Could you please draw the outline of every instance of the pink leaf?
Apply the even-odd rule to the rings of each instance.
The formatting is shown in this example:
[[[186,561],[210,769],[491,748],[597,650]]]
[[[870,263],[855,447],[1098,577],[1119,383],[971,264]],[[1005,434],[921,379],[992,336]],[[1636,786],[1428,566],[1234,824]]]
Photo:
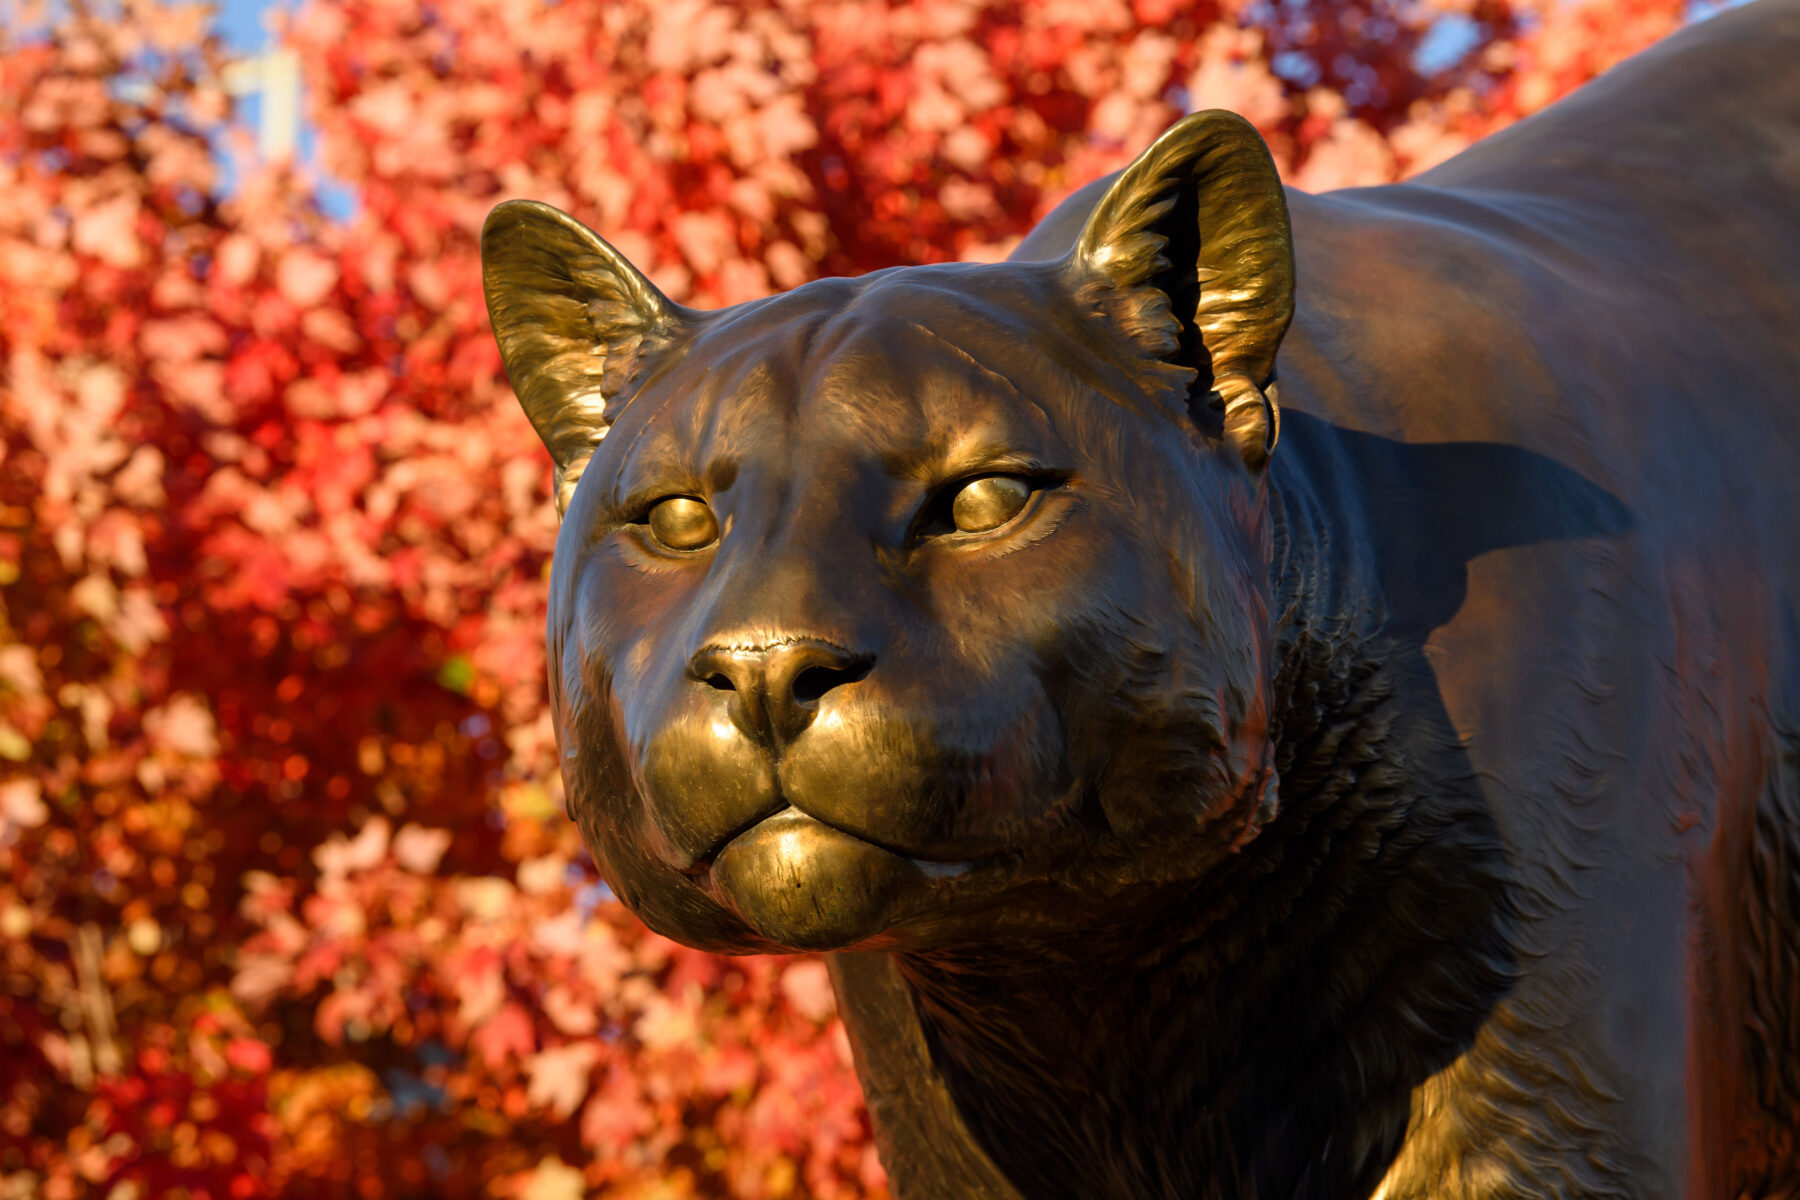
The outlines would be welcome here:
[[[588,1094],[590,1072],[600,1056],[600,1047],[592,1041],[581,1041],[545,1050],[533,1056],[528,1063],[528,1101],[535,1106],[548,1108],[553,1118],[559,1121],[566,1119]]]
[[[835,1011],[835,998],[825,964],[815,959],[806,959],[792,964],[783,972],[780,983],[781,990],[790,1005],[803,1016],[812,1021],[821,1022],[829,1018]]]
[[[282,258],[277,269],[276,282],[281,294],[299,308],[307,308],[317,304],[330,294],[339,279],[336,265],[312,250],[302,248],[288,251]]]
[[[535,1046],[535,1036],[530,1017],[521,1005],[510,1002],[504,1005],[471,1036],[469,1044],[489,1070],[497,1070],[510,1059],[522,1060],[532,1053]]]

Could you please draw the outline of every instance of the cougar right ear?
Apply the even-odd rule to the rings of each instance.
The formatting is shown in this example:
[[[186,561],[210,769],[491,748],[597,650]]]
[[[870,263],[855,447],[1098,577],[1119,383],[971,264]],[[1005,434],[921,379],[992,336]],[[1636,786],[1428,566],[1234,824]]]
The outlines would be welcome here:
[[[486,219],[481,240],[484,291],[491,322],[511,385],[554,462],[554,495],[559,516],[564,512],[582,471],[607,430],[606,402],[623,392],[645,363],[679,336],[694,315],[671,301],[612,247],[574,218],[544,203],[517,199],[497,206]]]

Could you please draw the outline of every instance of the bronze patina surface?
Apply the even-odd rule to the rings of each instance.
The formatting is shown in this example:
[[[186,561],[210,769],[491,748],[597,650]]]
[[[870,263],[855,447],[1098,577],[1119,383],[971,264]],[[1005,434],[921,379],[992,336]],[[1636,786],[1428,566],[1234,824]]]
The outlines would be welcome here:
[[[684,310],[575,220],[531,202],[498,207],[483,236],[488,302],[511,380],[555,460],[561,527],[547,631],[570,811],[616,892],[659,932],[716,951],[827,950],[887,1164],[900,1197],[1773,1198],[1800,1194],[1800,2],[1765,0],[1700,24],[1557,106],[1407,184],[1313,196],[1284,192],[1254,130],[1225,112],[1187,117],[1122,174],[1077,193],[1002,264],[929,266],[826,281],[715,313]]]

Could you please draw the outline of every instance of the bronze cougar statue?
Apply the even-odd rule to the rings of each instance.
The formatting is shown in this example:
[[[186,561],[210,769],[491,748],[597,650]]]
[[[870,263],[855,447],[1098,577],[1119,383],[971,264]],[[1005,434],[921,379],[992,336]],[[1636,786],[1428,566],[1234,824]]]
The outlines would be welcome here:
[[[532,202],[501,205],[484,232],[487,300],[511,382],[554,459],[562,521],[548,619],[550,676],[571,811],[607,880],[652,928],[719,952],[827,950],[887,1167],[899,1197],[1313,1198],[1602,1197],[1768,1200],[1800,1194],[1800,3],[1768,0],[1699,24],[1546,112],[1404,185],[1286,195],[1254,129],[1222,111],[1183,119],[1124,172],[1073,196],[1002,265],[946,264],[828,280],[717,312],[684,310],[574,219]]]

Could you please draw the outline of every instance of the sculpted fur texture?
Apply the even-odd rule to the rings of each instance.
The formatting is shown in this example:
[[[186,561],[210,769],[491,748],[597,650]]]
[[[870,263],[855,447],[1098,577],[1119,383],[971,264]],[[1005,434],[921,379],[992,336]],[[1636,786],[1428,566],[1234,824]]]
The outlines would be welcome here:
[[[1185,118],[1124,172],[1072,196],[1004,264],[918,267],[832,281],[713,313],[676,306],[594,233],[542,204],[503,204],[483,235],[488,303],[511,380],[556,463],[562,523],[547,634],[570,813],[617,893],[660,933],[718,951],[826,950],[890,1177],[901,1198],[1800,1197],[1800,154],[1800,2],[1766,0],[1699,25],[1552,109],[1405,185],[1313,196],[1285,192],[1254,129],[1226,112]]]

